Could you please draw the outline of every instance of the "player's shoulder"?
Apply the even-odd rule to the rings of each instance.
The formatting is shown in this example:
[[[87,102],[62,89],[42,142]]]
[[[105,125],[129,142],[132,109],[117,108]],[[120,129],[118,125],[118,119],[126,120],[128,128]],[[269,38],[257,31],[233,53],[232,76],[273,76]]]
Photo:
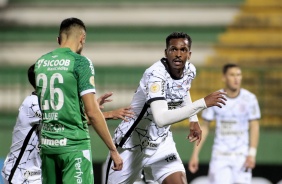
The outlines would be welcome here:
[[[243,88],[242,89],[241,87],[240,92],[243,97],[253,98],[256,98],[256,95],[248,90]]]
[[[148,68],[145,70],[146,75],[147,74],[150,73],[154,73],[154,74],[158,73],[159,74],[163,74],[167,72],[165,67],[161,60],[158,61],[153,64]]]
[[[195,65],[190,62],[187,61],[185,65],[186,69],[187,69],[193,72],[196,72],[196,69]]]
[[[194,66],[195,65],[187,61],[185,65],[185,70],[188,75],[191,75],[191,72],[193,74],[192,77],[194,78],[196,75],[196,67]]]
[[[23,102],[25,104],[38,104],[38,97],[35,93],[31,93],[33,94],[26,96],[26,97]]]

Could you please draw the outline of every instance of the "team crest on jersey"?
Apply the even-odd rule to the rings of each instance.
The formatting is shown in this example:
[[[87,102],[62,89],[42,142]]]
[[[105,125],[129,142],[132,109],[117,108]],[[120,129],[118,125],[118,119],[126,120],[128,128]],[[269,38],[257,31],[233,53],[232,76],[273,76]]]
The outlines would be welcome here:
[[[150,90],[152,93],[156,93],[160,91],[160,85],[157,83],[153,83],[150,88]]]
[[[94,76],[91,76],[89,80],[90,84],[94,86],[92,87],[95,87]]]

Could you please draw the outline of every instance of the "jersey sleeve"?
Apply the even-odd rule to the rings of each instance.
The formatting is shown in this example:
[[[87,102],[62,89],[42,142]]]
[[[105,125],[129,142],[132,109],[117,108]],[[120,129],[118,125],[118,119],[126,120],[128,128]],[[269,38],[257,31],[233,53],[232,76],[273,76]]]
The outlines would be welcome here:
[[[146,100],[147,104],[149,104],[156,100],[165,100],[165,96],[166,96],[165,92],[165,88],[166,82],[164,74],[159,70],[152,70],[150,71],[146,71],[143,76],[141,83],[144,83],[140,86],[142,87],[144,92],[145,92]]]
[[[202,118],[208,121],[213,121],[215,117],[215,113],[212,107],[210,107],[202,111]]]
[[[251,101],[250,102],[249,115],[248,119],[249,117],[249,121],[250,120],[260,119],[261,117],[260,109],[259,106],[257,98],[254,96],[253,96]]]
[[[81,60],[77,62],[77,65],[74,72],[76,73],[78,85],[78,91],[80,95],[81,96],[82,96],[89,93],[94,93],[96,92],[95,88],[94,75],[94,68],[93,64],[90,60],[85,57],[81,56],[80,59]]]

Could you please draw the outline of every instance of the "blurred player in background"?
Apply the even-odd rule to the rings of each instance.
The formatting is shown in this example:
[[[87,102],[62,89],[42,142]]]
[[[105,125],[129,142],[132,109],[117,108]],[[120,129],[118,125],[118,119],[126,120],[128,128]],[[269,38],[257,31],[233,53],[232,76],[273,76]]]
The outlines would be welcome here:
[[[41,112],[39,108],[38,102],[38,98],[34,90],[31,95],[27,96],[23,102],[19,110],[19,114],[13,132],[13,136],[12,145],[9,153],[4,163],[4,166],[2,170],[2,174],[5,184],[11,183],[15,183],[38,184],[42,184],[41,177],[41,159],[39,153],[39,147],[38,149],[39,141],[38,137],[39,131],[39,126],[41,119]],[[122,119],[126,121],[128,117],[132,117],[132,112],[130,111],[130,107],[127,107],[102,113],[106,119]],[[34,89],[36,88],[35,81],[34,64],[28,70],[28,80]],[[103,104],[112,101],[108,98],[114,93],[106,93],[96,100],[102,109],[103,108]]]
[[[207,136],[210,122],[216,119],[216,130],[212,153],[212,156],[209,169],[209,181],[213,184],[251,184],[251,169],[255,168],[256,158],[256,152],[259,136],[259,127],[260,111],[257,99],[255,95],[247,90],[242,88],[241,87],[242,74],[239,66],[235,64],[226,64],[223,68],[223,79],[225,84],[225,88],[221,90],[227,92],[227,99],[226,106],[220,109],[216,107],[212,107],[207,109],[202,112],[202,117],[204,121],[202,128],[203,132],[203,138],[199,146],[195,146],[189,163],[189,170],[194,174],[198,169],[198,165],[199,161],[198,156],[201,148]]]
[[[40,140],[41,140],[41,148],[42,170],[43,183],[94,183],[92,164],[92,158],[90,142],[86,116],[98,134],[107,146],[110,151],[110,155],[114,162],[113,169],[117,171],[122,169],[123,162],[114,144],[105,121],[104,117],[99,108],[95,95],[94,70],[93,64],[86,58],[80,55],[86,39],[86,29],[84,23],[80,20],[76,18],[69,18],[62,21],[59,35],[60,43],[60,47],[44,55],[38,59],[35,65],[36,83],[36,91],[39,97],[39,103],[42,114],[42,124]]]
[[[191,142],[201,139],[201,131],[196,114],[200,111],[208,107],[215,106],[221,107],[225,99],[223,96],[224,92],[215,92],[203,98],[192,103],[189,92],[192,80],[196,77],[196,70],[193,64],[187,61],[191,56],[191,48],[192,40],[188,34],[180,32],[174,32],[167,37],[166,42],[165,57],[158,61],[145,71],[141,80],[138,88],[133,97],[131,104],[133,110],[136,116],[128,122],[121,122],[115,131],[115,135],[114,139],[120,154],[124,161],[124,167],[120,172],[115,172],[109,168],[113,165],[109,159],[108,164],[107,172],[108,176],[107,184],[118,184],[123,183],[130,184],[140,177],[143,170],[147,182],[154,181],[165,184],[182,184],[187,183],[187,181],[184,167],[176,149],[170,130],[170,125],[185,119],[190,118],[190,133],[189,138]]]

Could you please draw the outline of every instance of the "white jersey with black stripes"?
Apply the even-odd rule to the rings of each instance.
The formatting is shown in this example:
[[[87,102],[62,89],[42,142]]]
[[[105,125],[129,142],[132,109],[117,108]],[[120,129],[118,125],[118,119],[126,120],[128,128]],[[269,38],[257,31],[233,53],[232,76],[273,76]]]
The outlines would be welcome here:
[[[140,121],[127,140],[122,147],[126,149],[138,149],[142,151],[145,148],[149,148],[156,149],[159,145],[167,136],[171,136],[171,133],[169,133],[170,125],[162,127],[158,127],[154,120],[150,107],[150,103],[156,100],[166,100],[168,104],[169,109],[176,109],[182,107],[186,105],[192,80],[196,77],[196,69],[193,64],[192,64],[187,61],[183,74],[182,78],[178,79],[173,79],[167,70],[164,63],[167,61],[163,58],[155,63],[145,71],[137,89],[134,95],[131,104],[136,117],[130,119],[129,122],[121,122],[115,131],[114,139],[115,143],[119,144],[122,138],[138,118],[140,116],[142,116]],[[144,114],[140,114],[145,105],[145,108],[147,108]]]
[[[16,123],[13,130],[12,144],[10,148],[10,151],[7,156],[2,170],[2,175],[5,180],[14,183],[28,184],[41,182],[41,162],[38,145],[39,144],[38,137],[38,126],[40,122],[41,118],[41,112],[38,104],[38,100],[37,95],[33,94],[26,97],[19,109],[19,112]]]

